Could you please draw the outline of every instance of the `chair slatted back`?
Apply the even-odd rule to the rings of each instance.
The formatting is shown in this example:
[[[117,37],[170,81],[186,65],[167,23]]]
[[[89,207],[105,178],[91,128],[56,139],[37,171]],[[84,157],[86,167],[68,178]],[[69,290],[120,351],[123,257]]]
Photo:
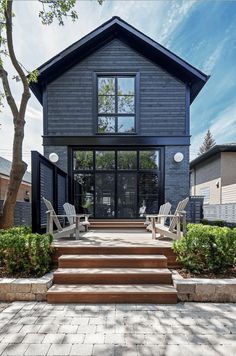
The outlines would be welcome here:
[[[74,219],[72,215],[74,215],[75,217],[76,213],[75,206],[69,203],[65,203],[63,206],[64,209],[67,216],[67,218],[69,222],[70,225],[73,225],[74,221]]]
[[[59,220],[51,203],[51,202],[43,197],[44,198],[42,198],[49,212],[50,210],[53,214],[53,220],[58,230],[58,231],[62,231],[63,230]]]
[[[175,215],[172,219],[170,223],[169,230],[169,231],[173,232],[175,229],[177,225],[178,219],[177,215],[185,209],[189,200],[189,198],[185,198],[185,199],[179,202],[177,206],[176,210],[174,214]]]
[[[171,204],[168,202],[160,206],[159,213],[159,215],[168,215],[170,212],[171,208]],[[167,219],[167,217],[164,217],[163,219],[163,223],[165,223]]]

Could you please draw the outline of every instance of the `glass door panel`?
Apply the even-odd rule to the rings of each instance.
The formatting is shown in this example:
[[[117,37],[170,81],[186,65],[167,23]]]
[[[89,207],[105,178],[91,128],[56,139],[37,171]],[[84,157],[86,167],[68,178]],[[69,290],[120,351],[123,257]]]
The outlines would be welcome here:
[[[79,213],[84,213],[93,215],[94,203],[94,178],[93,174],[86,174],[82,173],[84,174],[75,174],[74,177],[74,194],[76,211]]]
[[[83,174],[75,174],[74,177],[74,186],[75,208],[78,213],[89,214],[93,215],[94,199],[94,178],[93,174],[87,174],[81,173]]]
[[[138,181],[139,189],[139,216],[142,217],[142,214],[157,214],[159,209],[159,179],[158,174],[146,173],[140,173],[139,176],[139,183]]]
[[[137,177],[136,173],[120,173],[120,171],[117,175],[117,218],[134,218],[136,217],[137,205]]]
[[[103,172],[105,173],[95,173],[95,217],[100,218],[114,218],[115,216],[115,174],[113,173],[107,173]]]

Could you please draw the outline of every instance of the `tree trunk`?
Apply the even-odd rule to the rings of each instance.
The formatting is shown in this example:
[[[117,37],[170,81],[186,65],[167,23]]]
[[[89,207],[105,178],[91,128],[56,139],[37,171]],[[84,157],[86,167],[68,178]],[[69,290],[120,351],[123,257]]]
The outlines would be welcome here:
[[[14,224],[14,213],[18,191],[22,181],[23,176],[27,168],[27,164],[22,161],[22,147],[24,135],[24,118],[22,121],[18,120],[15,121],[15,130],[13,146],[13,155],[12,166],[9,179],[9,183],[3,205],[2,212],[0,216],[0,229],[6,229],[12,227]]]
[[[9,54],[12,64],[22,81],[23,89],[19,111],[12,95],[6,73],[2,66],[2,61],[0,68],[0,75],[2,79],[4,91],[9,105],[11,109],[13,116],[14,131],[13,150],[12,166],[9,179],[9,183],[3,205],[2,212],[0,216],[0,228],[4,229],[12,227],[14,224],[14,213],[18,191],[22,181],[23,176],[27,168],[27,164],[22,159],[22,148],[24,136],[25,116],[27,104],[30,96],[28,80],[16,58],[14,50],[12,34],[12,6],[13,0],[8,0],[4,12],[6,23],[6,29],[7,43]]]

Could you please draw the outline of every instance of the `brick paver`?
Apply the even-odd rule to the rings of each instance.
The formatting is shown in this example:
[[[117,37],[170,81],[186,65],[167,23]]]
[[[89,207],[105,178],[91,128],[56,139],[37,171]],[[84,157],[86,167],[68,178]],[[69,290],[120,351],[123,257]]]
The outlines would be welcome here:
[[[0,356],[10,355],[33,356],[63,355],[74,356],[127,356],[161,356],[185,355],[198,356],[202,355],[211,356],[231,356],[236,355],[236,304],[196,303],[182,303],[175,305],[136,304],[98,305],[60,304],[51,305],[40,302],[14,302],[10,304],[0,304]]]

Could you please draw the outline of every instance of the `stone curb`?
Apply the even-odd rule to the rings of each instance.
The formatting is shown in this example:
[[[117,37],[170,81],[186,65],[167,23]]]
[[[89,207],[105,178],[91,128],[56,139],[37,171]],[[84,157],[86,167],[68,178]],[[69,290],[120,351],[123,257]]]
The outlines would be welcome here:
[[[210,302],[236,302],[236,278],[228,279],[217,279],[195,278],[191,278],[185,279],[175,270],[172,271],[173,282],[176,289],[179,301]]]
[[[9,301],[42,301],[46,300],[46,294],[48,289],[52,286],[53,280],[53,274],[54,273],[50,272],[39,278],[20,278],[16,279],[12,278],[0,278],[0,301]]]

